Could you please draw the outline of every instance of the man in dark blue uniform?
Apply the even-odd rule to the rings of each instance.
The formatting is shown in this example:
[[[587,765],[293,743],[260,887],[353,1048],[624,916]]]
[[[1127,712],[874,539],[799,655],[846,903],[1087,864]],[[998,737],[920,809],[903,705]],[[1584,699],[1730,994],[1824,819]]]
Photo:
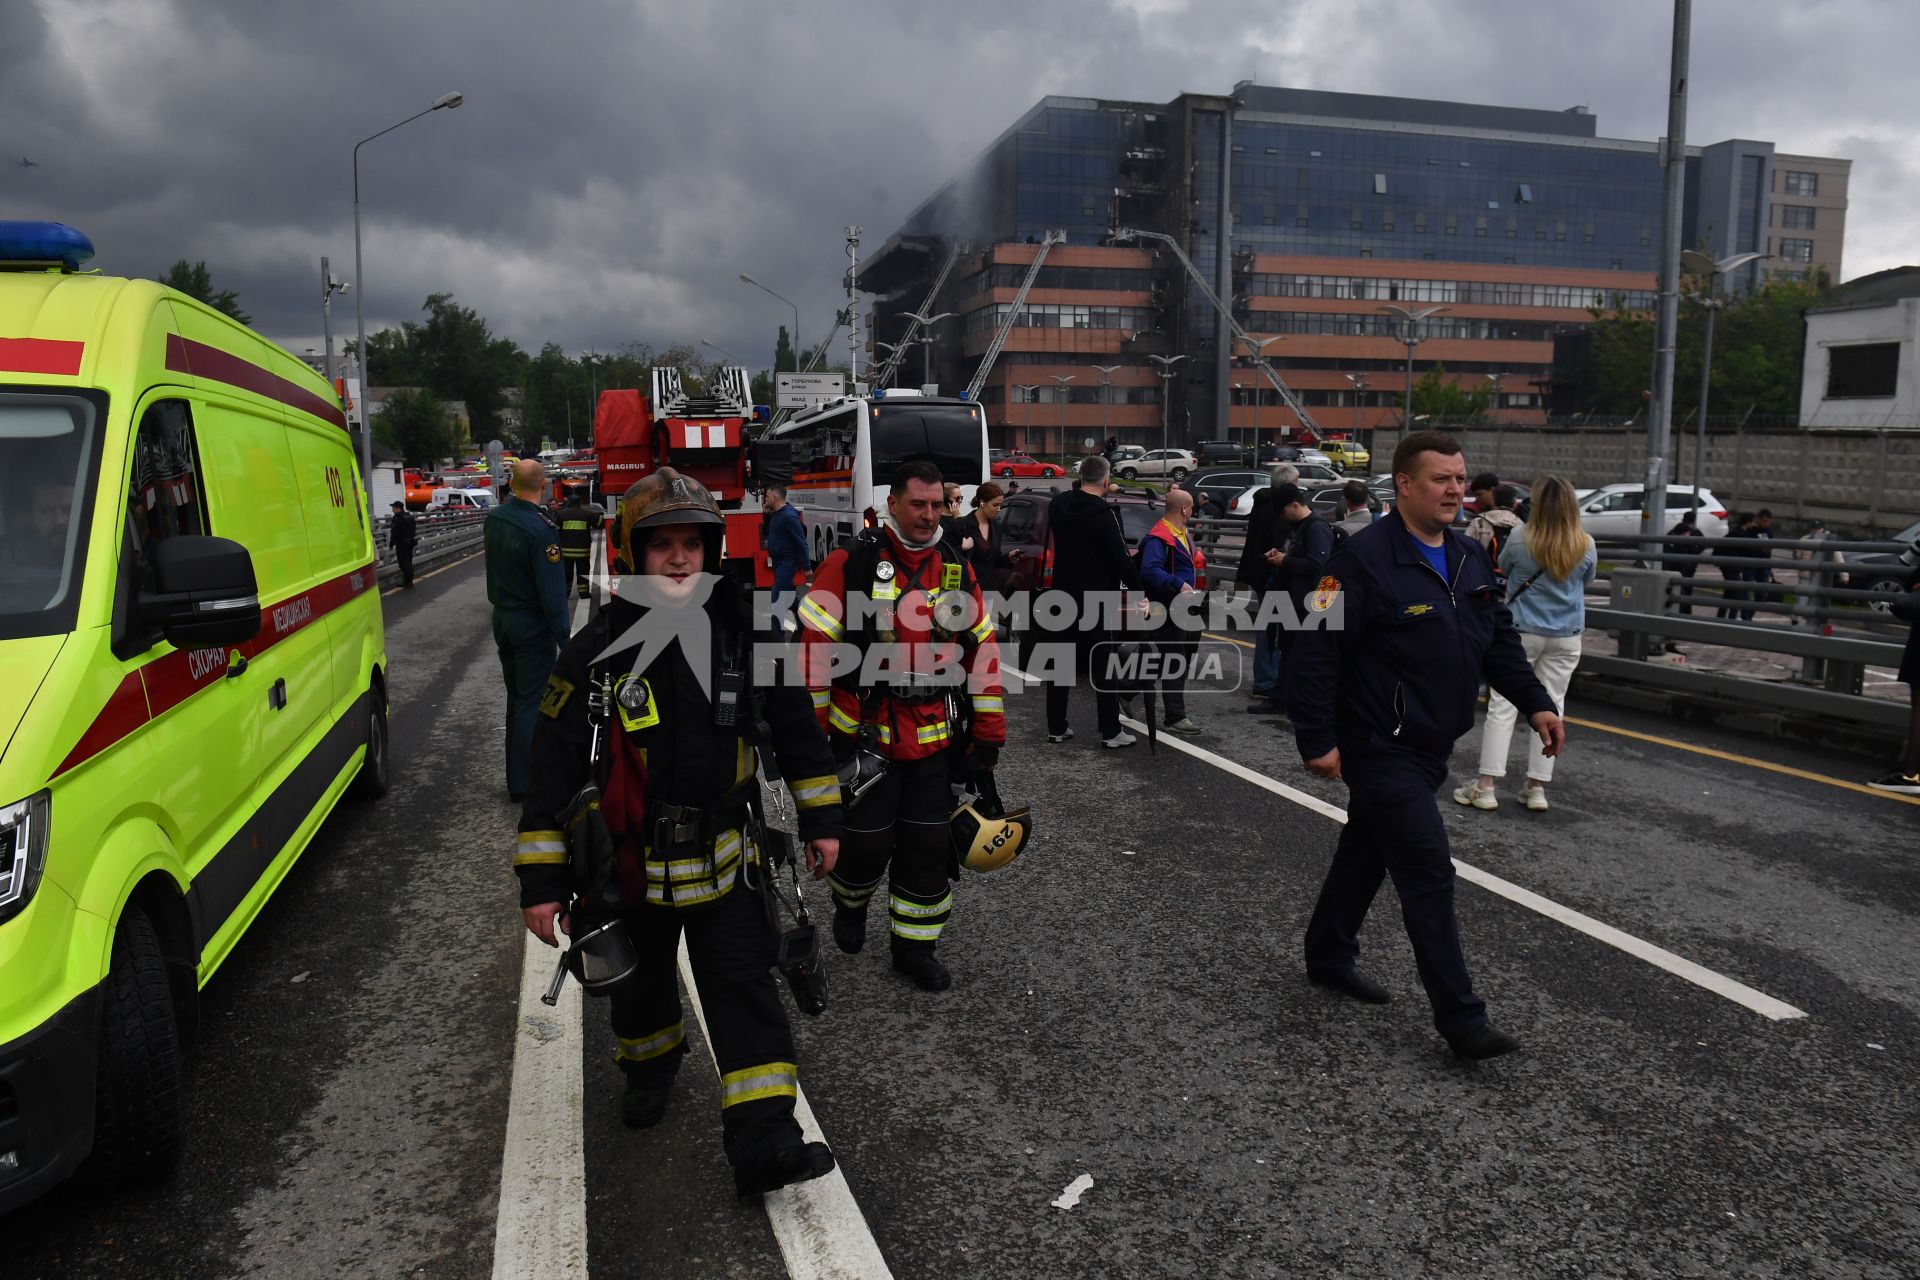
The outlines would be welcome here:
[[[493,607],[493,629],[507,690],[505,749],[509,797],[520,801],[528,786],[530,749],[538,706],[560,649],[570,636],[570,625],[559,531],[538,504],[546,481],[540,462],[530,458],[516,462],[510,474],[511,498],[487,514],[484,524],[488,599]]]
[[[1293,636],[1284,673],[1298,747],[1307,768],[1318,776],[1344,779],[1350,791],[1348,818],[1306,933],[1305,958],[1310,980],[1372,1004],[1389,1000],[1387,989],[1357,972],[1358,931],[1384,876],[1391,874],[1437,1028],[1458,1056],[1480,1060],[1513,1051],[1519,1042],[1491,1025],[1464,963],[1453,900],[1454,871],[1434,792],[1442,783],[1454,741],[1473,724],[1478,686],[1483,677],[1520,708],[1552,757],[1564,745],[1564,728],[1549,695],[1531,671],[1485,548],[1451,528],[1465,494],[1467,474],[1458,443],[1440,431],[1417,431],[1404,438],[1393,458],[1398,504],[1385,519],[1353,535],[1335,552],[1305,604],[1308,624],[1321,614],[1336,628],[1304,630]]]

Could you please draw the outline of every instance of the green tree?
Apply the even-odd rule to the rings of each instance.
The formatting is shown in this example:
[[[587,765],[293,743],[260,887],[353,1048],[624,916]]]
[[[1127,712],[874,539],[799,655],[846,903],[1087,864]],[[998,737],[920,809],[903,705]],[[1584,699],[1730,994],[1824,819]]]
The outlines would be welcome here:
[[[778,331],[774,363],[774,372],[790,372],[797,371],[797,355],[786,325],[780,325]]]
[[[1447,376],[1444,364],[1436,362],[1413,387],[1411,412],[1413,416],[1447,417],[1451,418],[1484,416],[1492,407],[1493,392],[1491,386],[1483,381],[1468,389]]]
[[[430,295],[423,306],[429,320],[410,334],[419,350],[426,386],[440,396],[465,402],[476,441],[492,438],[500,432],[505,389],[519,384],[527,358],[512,341],[493,337],[484,319],[470,308],[459,306],[448,293]]]
[[[373,421],[375,437],[401,453],[409,465],[432,466],[441,458],[450,455],[455,445],[455,429],[445,403],[428,391],[416,388],[403,388],[394,392],[384,403],[381,412]]]
[[[252,318],[238,306],[236,293],[231,290],[214,291],[209,270],[204,260],[190,264],[184,258],[176,261],[164,274],[157,277],[160,282],[218,310],[244,325],[252,324]]]

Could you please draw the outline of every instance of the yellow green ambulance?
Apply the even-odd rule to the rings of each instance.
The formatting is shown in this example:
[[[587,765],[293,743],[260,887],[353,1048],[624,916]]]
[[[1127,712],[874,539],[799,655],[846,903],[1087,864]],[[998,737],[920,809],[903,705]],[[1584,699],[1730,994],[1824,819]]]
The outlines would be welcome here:
[[[83,271],[93,249],[83,235],[58,223],[0,222],[0,1214],[73,1175],[106,1187],[163,1173],[177,1156],[184,1114],[182,1055],[193,1043],[197,997],[343,794],[384,792],[389,771],[385,650],[373,541],[355,452],[335,389],[293,356],[216,311],[157,283]]]

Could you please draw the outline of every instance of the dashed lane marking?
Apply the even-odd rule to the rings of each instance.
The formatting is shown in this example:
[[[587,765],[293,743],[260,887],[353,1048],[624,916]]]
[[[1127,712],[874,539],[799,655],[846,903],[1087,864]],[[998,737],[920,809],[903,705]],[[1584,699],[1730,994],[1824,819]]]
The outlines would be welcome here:
[[[1457,859],[1453,861],[1459,877],[1651,964],[1775,1021],[1807,1017],[1804,1011],[1597,920]],[[1220,755],[1169,735],[1157,738],[1158,742],[1202,761],[1312,811],[1344,824],[1346,811]],[[1002,670],[1032,684],[1038,681],[1023,672],[1003,664]],[[1122,717],[1127,727],[1145,732],[1145,723]]]
[[[1564,716],[1565,722],[1572,725],[1787,776],[1910,805],[1920,805],[1920,798],[1874,789],[1863,784],[1739,754],[1573,716]],[[1230,636],[1202,633],[1207,638],[1252,648],[1253,644]]]

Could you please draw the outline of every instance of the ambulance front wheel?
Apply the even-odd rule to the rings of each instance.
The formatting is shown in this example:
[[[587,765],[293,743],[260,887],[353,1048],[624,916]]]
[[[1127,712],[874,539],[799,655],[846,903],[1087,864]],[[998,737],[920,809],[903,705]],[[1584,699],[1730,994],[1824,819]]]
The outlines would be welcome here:
[[[366,801],[377,800],[388,792],[390,785],[390,734],[386,701],[382,686],[377,682],[369,687],[367,698],[365,753],[359,770],[349,788],[349,793],[355,800]]]
[[[102,1190],[123,1187],[160,1178],[174,1166],[180,1156],[184,1123],[182,1053],[172,993],[158,935],[143,909],[130,903],[115,933],[109,974],[103,985],[97,1051],[93,1149],[75,1176],[83,1185]]]

